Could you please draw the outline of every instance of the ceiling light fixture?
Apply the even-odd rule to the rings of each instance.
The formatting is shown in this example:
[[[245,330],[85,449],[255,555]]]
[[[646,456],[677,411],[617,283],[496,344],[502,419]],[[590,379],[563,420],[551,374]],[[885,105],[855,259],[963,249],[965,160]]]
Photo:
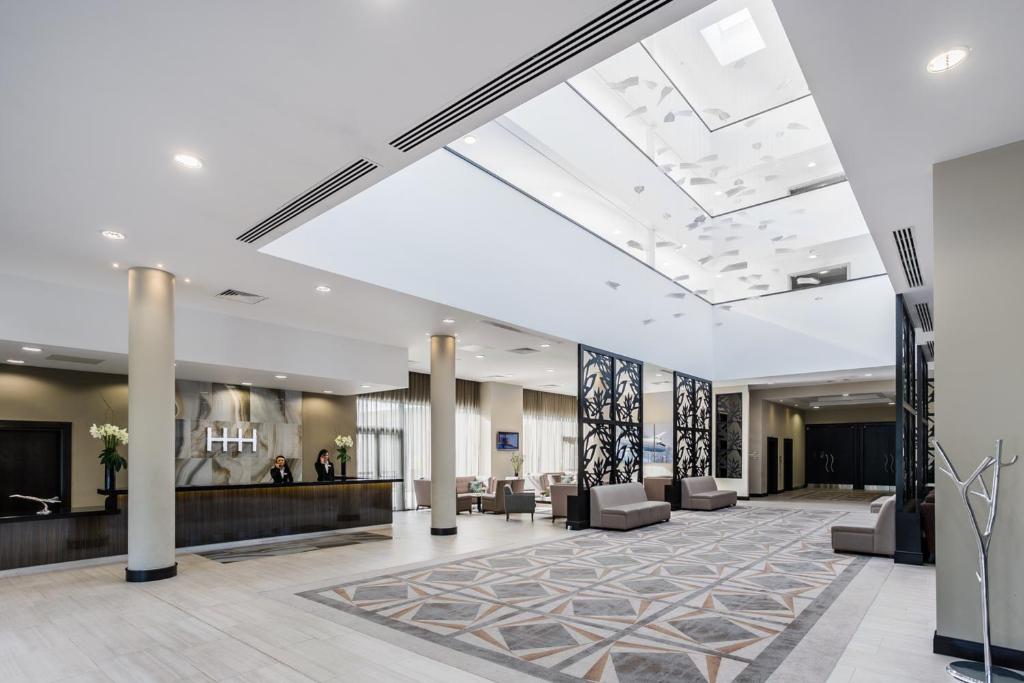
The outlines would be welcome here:
[[[241,385],[246,386],[252,386],[252,382],[241,382]]]
[[[7,363],[21,365],[19,364],[23,364],[26,362],[24,360],[16,359],[7,359]]]
[[[359,386],[362,388],[365,389],[371,388],[371,385],[367,384],[363,384]]]
[[[464,143],[468,145],[476,144],[477,140],[478,139],[474,136],[472,135],[468,135],[463,138]]]
[[[442,323],[447,324],[453,324],[457,321],[451,318],[446,318],[442,320]]]
[[[107,239],[116,240],[125,240],[125,235],[118,231],[106,229],[101,231],[101,235]]]
[[[829,273],[829,270],[822,270],[818,272],[821,275],[825,275]]]
[[[970,54],[972,48],[964,46],[958,46],[943,52],[932,58],[927,64],[926,68],[929,73],[942,73],[950,70],[963,63]]]
[[[321,293],[328,293],[332,290],[329,286],[323,285],[319,285],[315,287],[316,292]]]
[[[119,263],[115,262],[111,264],[114,269],[119,269],[120,267]]]
[[[547,343],[544,343],[539,345],[542,348],[549,348],[551,345]]]
[[[190,284],[191,283],[191,279],[187,277],[183,279],[186,284]]]
[[[563,192],[559,191],[553,191],[552,196],[556,198],[560,198],[564,196]]]
[[[815,161],[812,161],[807,164],[808,169],[809,168],[813,168],[817,165]]]
[[[812,406],[813,409],[820,409],[820,406],[814,405],[816,406]]]
[[[275,378],[280,380],[287,379],[287,375],[279,374],[274,376]]]
[[[157,263],[156,266],[156,268],[160,269],[164,269],[165,267],[163,263]]]
[[[27,352],[36,353],[42,352],[42,349],[38,347],[26,346],[22,346],[22,350]]]
[[[818,257],[818,256],[813,250],[808,254],[808,258],[813,259],[819,258]]]
[[[872,375],[872,373],[865,373],[864,376],[867,377],[871,377]]]
[[[888,405],[893,406],[895,405],[895,402],[890,401],[888,404]]]
[[[480,359],[484,359],[485,357],[486,356],[482,354],[479,354],[475,355],[475,358]]]
[[[196,170],[203,168],[203,162],[199,157],[185,153],[179,153],[174,155],[173,160],[179,165],[187,169]]]
[[[328,390],[323,390],[323,393],[328,394],[332,394],[334,393],[333,390],[327,389]]]
[[[545,372],[552,373],[556,370],[549,368],[545,370],[547,371]]]
[[[843,393],[842,396],[844,397],[848,397],[851,395],[848,393]]]

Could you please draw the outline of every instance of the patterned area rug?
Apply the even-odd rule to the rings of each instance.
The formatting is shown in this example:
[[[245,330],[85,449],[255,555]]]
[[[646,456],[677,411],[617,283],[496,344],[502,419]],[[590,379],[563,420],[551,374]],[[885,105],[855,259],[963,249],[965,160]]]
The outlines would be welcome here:
[[[846,513],[818,510],[739,507],[710,513],[676,512],[671,522],[630,532],[576,532],[563,540],[458,560],[303,592],[300,596],[415,636],[438,647],[430,655],[443,661],[447,647],[547,680],[629,682],[706,681],[722,683],[766,680],[867,561],[831,552],[828,527]]]
[[[327,536],[306,539],[249,545],[226,549],[196,553],[203,557],[223,563],[229,563],[275,556],[288,555],[323,549],[392,539],[389,531],[380,532],[348,532]]]
[[[803,501],[824,502],[871,502],[878,498],[888,496],[893,494],[883,491],[874,491],[828,488],[804,488],[772,495],[767,498],[771,500]]]

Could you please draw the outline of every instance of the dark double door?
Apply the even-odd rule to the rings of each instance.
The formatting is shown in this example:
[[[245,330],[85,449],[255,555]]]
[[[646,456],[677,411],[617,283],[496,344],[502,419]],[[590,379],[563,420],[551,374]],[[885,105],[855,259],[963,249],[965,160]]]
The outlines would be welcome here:
[[[895,433],[895,423],[855,423],[851,424],[834,424],[808,425],[806,429],[806,479],[808,484],[824,484],[851,485],[859,490],[867,486],[895,486],[895,459],[894,455]]]

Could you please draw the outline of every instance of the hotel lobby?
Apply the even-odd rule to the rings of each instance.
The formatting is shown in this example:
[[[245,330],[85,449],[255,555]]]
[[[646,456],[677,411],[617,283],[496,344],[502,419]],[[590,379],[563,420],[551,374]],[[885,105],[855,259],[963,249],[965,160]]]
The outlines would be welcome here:
[[[1024,331],[1013,294],[1024,241],[1024,93],[1011,51],[1024,10],[1016,1],[857,3],[786,0],[346,1],[309,4],[81,2],[0,4],[0,238],[0,681],[373,681],[816,682],[1024,680],[1024,602],[1019,591],[1024,481],[1015,340]]]

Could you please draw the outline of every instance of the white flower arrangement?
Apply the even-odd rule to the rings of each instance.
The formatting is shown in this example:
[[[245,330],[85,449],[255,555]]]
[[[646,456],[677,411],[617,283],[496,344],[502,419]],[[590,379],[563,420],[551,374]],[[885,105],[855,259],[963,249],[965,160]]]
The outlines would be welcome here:
[[[339,435],[335,437],[334,443],[335,442],[337,448],[349,448],[353,447],[354,443],[352,437],[348,435],[343,436]]]
[[[98,426],[94,423],[89,430],[90,436],[103,441],[105,447],[98,457],[103,465],[116,471],[127,467],[127,460],[117,452],[118,444],[128,444],[129,435],[126,429],[108,423]]]

